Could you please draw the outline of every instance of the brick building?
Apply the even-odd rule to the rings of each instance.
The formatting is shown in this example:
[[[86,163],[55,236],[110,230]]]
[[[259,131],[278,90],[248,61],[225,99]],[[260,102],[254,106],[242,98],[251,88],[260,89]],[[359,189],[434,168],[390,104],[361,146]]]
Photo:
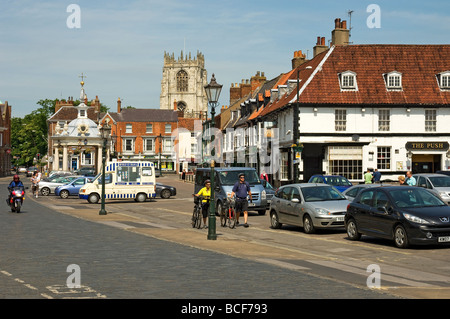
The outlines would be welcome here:
[[[191,162],[195,148],[190,145],[196,142],[192,130],[196,119],[192,118],[184,118],[183,113],[175,110],[165,109],[122,108],[120,99],[117,100],[117,112],[107,112],[100,121],[102,124],[109,117],[112,128],[111,133],[113,142],[111,146],[112,157],[124,161],[153,161],[158,169],[160,162],[162,171],[171,172],[179,172],[188,166],[179,164],[182,162]],[[187,138],[180,138],[180,129],[184,129],[183,131]],[[182,156],[176,156],[175,152],[180,152],[182,150]],[[177,107],[176,102],[173,107]]]

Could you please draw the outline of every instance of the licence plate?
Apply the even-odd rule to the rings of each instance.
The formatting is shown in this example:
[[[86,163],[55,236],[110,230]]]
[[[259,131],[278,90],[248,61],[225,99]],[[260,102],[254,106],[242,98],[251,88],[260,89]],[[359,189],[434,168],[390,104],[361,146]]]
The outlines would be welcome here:
[[[446,236],[444,237],[438,237],[438,242],[450,242],[450,236]]]
[[[249,203],[248,206],[256,206],[256,204],[254,203]]]
[[[344,217],[338,217],[337,216],[336,221],[344,221]]]

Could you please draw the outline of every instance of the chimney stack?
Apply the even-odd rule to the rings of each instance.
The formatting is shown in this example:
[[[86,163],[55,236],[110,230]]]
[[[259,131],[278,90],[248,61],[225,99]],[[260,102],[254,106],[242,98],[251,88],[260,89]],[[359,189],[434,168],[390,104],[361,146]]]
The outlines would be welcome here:
[[[121,103],[120,96],[117,101],[117,113],[120,113],[121,111]]]
[[[303,51],[299,50],[294,52],[294,58],[291,60],[292,64],[292,69],[294,69],[296,68],[307,61],[306,59],[306,55],[301,52]]]
[[[325,43],[325,37],[317,37],[317,42],[315,47],[314,45],[313,51],[313,55],[314,57],[322,52],[327,50],[328,48],[328,47]]]
[[[340,46],[344,46],[349,44],[349,31],[347,28],[347,24],[345,20],[341,21],[341,20],[342,19],[339,18],[335,19],[335,28],[332,32],[332,38],[331,45]]]

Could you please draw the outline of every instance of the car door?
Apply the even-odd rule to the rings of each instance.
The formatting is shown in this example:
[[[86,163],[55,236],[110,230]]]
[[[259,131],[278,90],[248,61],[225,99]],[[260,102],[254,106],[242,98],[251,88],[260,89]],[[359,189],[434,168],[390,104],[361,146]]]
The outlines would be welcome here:
[[[280,222],[289,224],[290,222],[289,214],[288,209],[288,205],[290,202],[291,197],[292,187],[285,187],[280,190],[279,196],[277,199],[278,214],[279,216]]]
[[[302,226],[303,207],[302,207],[304,203],[301,198],[299,189],[298,188],[294,186],[295,187],[291,187],[291,193],[290,200],[287,204],[287,215],[289,219],[289,224],[300,226]]]
[[[369,189],[361,192],[355,201],[355,205],[352,205],[353,215],[356,221],[358,228],[362,231],[370,231],[370,215],[373,206],[373,202],[374,190]]]
[[[368,217],[370,227],[374,233],[375,233],[379,236],[387,238],[391,238],[392,230],[395,222],[395,218],[392,212],[392,205],[387,194],[381,190],[376,190],[374,196],[373,207],[369,216]]]
[[[74,181],[73,181],[68,189],[71,195],[76,195],[78,194],[81,187],[86,184],[86,179],[84,178],[80,178],[82,179],[78,179]]]

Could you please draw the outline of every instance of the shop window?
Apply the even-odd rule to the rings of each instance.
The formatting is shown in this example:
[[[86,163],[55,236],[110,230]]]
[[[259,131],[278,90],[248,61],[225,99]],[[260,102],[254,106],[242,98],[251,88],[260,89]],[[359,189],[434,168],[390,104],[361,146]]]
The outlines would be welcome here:
[[[289,166],[288,153],[286,152],[282,153],[281,154],[281,160],[280,175],[280,179],[283,180],[288,180],[289,176]]]
[[[377,147],[377,168],[380,169],[384,169],[388,170],[390,169],[391,157],[391,147]]]

